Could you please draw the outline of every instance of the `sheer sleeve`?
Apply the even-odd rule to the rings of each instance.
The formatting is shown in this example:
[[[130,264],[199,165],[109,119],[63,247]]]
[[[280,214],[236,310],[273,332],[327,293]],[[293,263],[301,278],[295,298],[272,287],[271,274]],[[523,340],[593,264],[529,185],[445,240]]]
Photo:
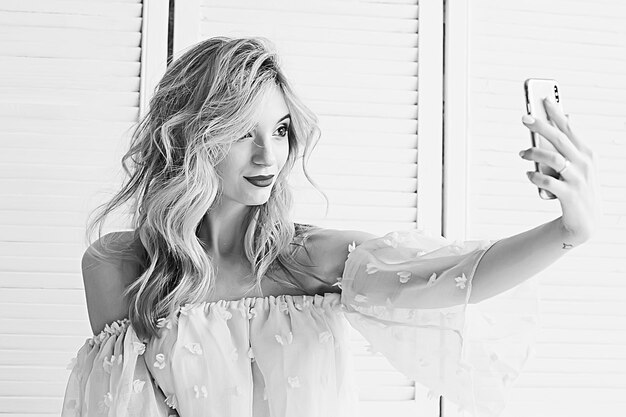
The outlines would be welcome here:
[[[101,333],[85,341],[70,365],[71,371],[66,388],[61,417],[88,416],[143,417],[177,415],[175,410],[170,410],[161,391],[156,385],[146,366],[143,356],[145,345],[137,336],[128,319],[124,319],[106,326]]]
[[[440,236],[429,236],[417,230],[391,232],[382,237],[366,241],[357,247],[351,244],[343,275],[340,279],[341,299],[346,319],[370,343],[372,351],[382,353],[398,371],[430,389],[429,395],[441,395],[475,417],[492,417],[500,415],[507,402],[512,384],[518,377],[531,354],[536,337],[538,306],[536,283],[529,280],[504,293],[478,303],[469,304],[474,273],[482,257],[496,241],[450,241]]]

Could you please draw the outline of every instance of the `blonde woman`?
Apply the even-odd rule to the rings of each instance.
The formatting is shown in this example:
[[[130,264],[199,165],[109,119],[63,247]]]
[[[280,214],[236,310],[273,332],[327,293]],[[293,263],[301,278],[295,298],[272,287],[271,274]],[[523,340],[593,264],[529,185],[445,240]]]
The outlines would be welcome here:
[[[518,294],[518,308],[505,316],[492,315],[480,302],[514,288],[521,290],[523,282],[592,235],[594,210],[591,156],[562,115],[548,107],[557,127],[540,124],[532,127],[554,142],[562,156],[532,149],[527,157],[561,169],[565,157],[571,163],[560,180],[537,177],[531,181],[559,196],[564,216],[527,232],[497,241],[451,241],[415,230],[393,231],[382,237],[359,231],[330,229],[294,223],[289,218],[292,199],[286,179],[299,158],[304,166],[319,136],[316,117],[294,93],[269,42],[261,38],[232,39],[219,36],[197,44],[167,69],[122,161],[128,177],[121,190],[101,209],[88,226],[88,236],[98,227],[98,238],[85,252],[82,264],[89,318],[94,333],[78,351],[66,389],[62,415],[271,417],[356,416],[358,400],[348,343],[348,324],[356,329],[401,372],[477,416],[496,416],[503,410],[510,387],[530,355],[537,309],[532,294]],[[101,235],[102,224],[108,214],[129,202],[134,230]]]

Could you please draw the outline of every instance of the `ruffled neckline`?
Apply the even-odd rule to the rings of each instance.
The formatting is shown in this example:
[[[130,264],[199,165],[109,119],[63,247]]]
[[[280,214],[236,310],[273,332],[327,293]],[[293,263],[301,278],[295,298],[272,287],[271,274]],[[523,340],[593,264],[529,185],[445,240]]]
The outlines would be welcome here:
[[[341,295],[340,293],[327,292],[322,295],[318,294],[310,295],[292,295],[288,294],[276,295],[270,295],[262,297],[244,297],[240,299],[230,300],[220,299],[220,300],[189,303],[179,306],[171,315],[157,319],[157,327],[161,328],[166,326],[172,316],[178,317],[182,313],[184,314],[192,310],[200,308],[206,309],[215,306],[223,308],[228,308],[235,304],[237,308],[246,307],[251,308],[255,306],[260,300],[269,302],[271,304],[280,306],[286,303],[286,299],[291,299],[293,302],[300,301],[302,306],[313,306],[322,307],[322,302],[328,299],[333,299],[342,307],[339,302]],[[89,339],[89,345],[98,344],[113,335],[118,336],[126,331],[127,327],[131,324],[129,318],[125,317],[106,324],[103,330]]]

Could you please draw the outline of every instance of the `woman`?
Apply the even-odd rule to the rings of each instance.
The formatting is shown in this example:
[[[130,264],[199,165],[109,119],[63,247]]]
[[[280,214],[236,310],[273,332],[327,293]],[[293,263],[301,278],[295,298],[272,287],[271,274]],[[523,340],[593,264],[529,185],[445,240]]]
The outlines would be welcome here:
[[[582,145],[569,129],[562,114],[549,113],[572,142],[550,125],[532,127],[557,144],[571,162],[567,172],[573,183],[537,177],[532,181],[559,196],[565,212],[561,218],[523,234],[498,241],[451,242],[413,230],[391,232],[380,238],[365,232],[332,230],[290,222],[291,195],[286,181],[302,149],[303,167],[319,135],[316,117],[297,97],[278,64],[278,59],[263,39],[232,39],[219,37],[199,43],[168,68],[122,162],[130,178],[88,227],[88,234],[112,211],[130,200],[134,231],[107,234],[90,246],[83,257],[83,271],[89,316],[94,334],[79,350],[67,385],[62,415],[167,416],[349,416],[356,412],[357,396],[344,318],[395,366],[398,370],[478,416],[497,416],[505,405],[508,389],[530,355],[536,312],[533,297],[518,293],[519,308],[506,316],[490,316],[487,303],[477,303],[519,285],[562,254],[561,240],[575,246],[589,239],[593,227],[592,180],[580,174]],[[559,169],[557,156],[533,149],[529,157]]]

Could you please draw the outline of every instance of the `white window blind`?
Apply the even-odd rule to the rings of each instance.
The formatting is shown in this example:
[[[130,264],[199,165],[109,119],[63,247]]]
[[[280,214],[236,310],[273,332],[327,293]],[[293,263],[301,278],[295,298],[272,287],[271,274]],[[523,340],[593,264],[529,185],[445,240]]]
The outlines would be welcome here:
[[[392,230],[413,229],[418,226],[418,201],[431,201],[423,207],[423,219],[430,219],[424,214],[431,213],[435,221],[426,227],[439,233],[441,194],[441,96],[441,50],[442,6],[428,6],[426,10],[435,10],[429,24],[435,34],[430,44],[422,44],[421,21],[425,18],[416,0],[358,1],[289,1],[196,0],[176,3],[174,30],[174,57],[180,56],[187,48],[203,39],[216,36],[263,36],[273,42],[281,58],[283,69],[305,102],[319,117],[322,136],[308,164],[310,174],[330,200],[328,216],[324,217],[326,207],[322,196],[305,178],[299,161],[291,177],[295,200],[295,220],[328,228],[363,230],[380,235]],[[438,399],[426,399],[426,390],[393,369],[382,355],[368,353],[365,340],[353,329],[352,340],[361,400],[359,416],[439,416]],[[427,120],[419,126],[425,133],[424,152],[418,154],[418,80],[424,74],[432,75],[424,89],[435,93],[419,114]],[[422,195],[418,193],[418,160],[424,161],[423,168],[434,168]],[[432,61],[417,65],[423,49],[430,52],[435,51]]]
[[[458,71],[451,97],[456,98],[456,91],[467,91],[467,125],[462,112],[446,113],[450,124],[462,122],[461,130],[467,129],[469,162],[466,171],[456,164],[445,167],[450,179],[467,177],[468,239],[505,237],[517,234],[558,217],[561,213],[559,201],[541,201],[534,185],[527,180],[525,171],[535,170],[533,163],[520,158],[517,152],[532,147],[528,130],[521,122],[524,106],[523,83],[526,78],[554,78],[559,80],[564,111],[569,113],[576,131],[596,154],[604,213],[595,236],[581,247],[576,248],[534,278],[540,289],[540,330],[534,356],[513,388],[510,403],[502,417],[623,415],[626,404],[626,302],[624,216],[626,212],[626,174],[624,167],[626,160],[626,7],[619,1],[520,1],[483,0],[472,2],[457,2],[447,1],[449,9],[463,7],[467,20],[467,33],[457,33],[457,44],[467,44],[467,62],[449,67],[451,72]],[[465,212],[454,205],[447,210],[450,217],[463,217]],[[445,417],[456,417],[456,407],[444,407]],[[450,148],[459,149],[460,144],[453,135],[449,140]],[[449,52],[461,54],[463,47]]]
[[[145,30],[147,9],[137,0],[111,2],[103,1],[1,0],[0,5],[0,139],[0,319],[0,413],[12,416],[59,416],[69,371],[65,367],[91,332],[88,319],[79,261],[85,249],[83,238],[87,213],[106,198],[106,194],[117,187],[115,176],[120,169],[120,159],[127,146],[129,131],[138,118],[144,95],[150,93],[161,63],[164,68],[166,46],[159,52],[159,42],[165,45],[167,10],[152,6],[152,24],[157,33],[150,35]],[[142,59],[142,46],[151,38],[151,59]]]

